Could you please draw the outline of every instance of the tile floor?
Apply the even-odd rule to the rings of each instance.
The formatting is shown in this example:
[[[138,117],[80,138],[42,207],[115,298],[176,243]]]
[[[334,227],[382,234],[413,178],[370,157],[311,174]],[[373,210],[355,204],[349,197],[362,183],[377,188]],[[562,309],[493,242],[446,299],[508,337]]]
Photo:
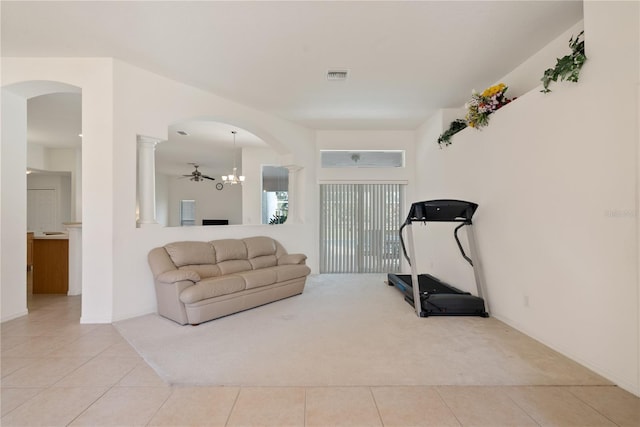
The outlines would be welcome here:
[[[256,426],[587,426],[640,426],[640,399],[614,386],[442,386],[306,387],[181,387],[165,385],[111,325],[79,325],[80,297],[38,295],[29,299],[30,315],[1,324],[1,426]]]

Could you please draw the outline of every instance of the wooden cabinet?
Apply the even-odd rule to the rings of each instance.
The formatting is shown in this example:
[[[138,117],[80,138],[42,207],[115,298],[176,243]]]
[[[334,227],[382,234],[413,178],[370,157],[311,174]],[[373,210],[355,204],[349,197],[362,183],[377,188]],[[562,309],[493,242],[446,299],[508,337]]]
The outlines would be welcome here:
[[[69,269],[68,250],[68,239],[56,238],[35,238],[33,241],[33,294],[68,294]]]

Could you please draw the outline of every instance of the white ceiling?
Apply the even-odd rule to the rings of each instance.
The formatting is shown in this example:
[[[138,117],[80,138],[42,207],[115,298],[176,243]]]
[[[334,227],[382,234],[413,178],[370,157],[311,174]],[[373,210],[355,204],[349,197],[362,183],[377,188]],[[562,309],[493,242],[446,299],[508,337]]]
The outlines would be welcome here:
[[[415,129],[437,108],[462,106],[472,90],[490,85],[582,18],[582,1],[313,1],[305,2],[239,1],[219,2],[215,1],[63,2],[1,1],[1,47],[3,56],[115,57],[138,66],[316,129]],[[351,77],[345,82],[327,82],[326,71],[333,67],[348,69]]]

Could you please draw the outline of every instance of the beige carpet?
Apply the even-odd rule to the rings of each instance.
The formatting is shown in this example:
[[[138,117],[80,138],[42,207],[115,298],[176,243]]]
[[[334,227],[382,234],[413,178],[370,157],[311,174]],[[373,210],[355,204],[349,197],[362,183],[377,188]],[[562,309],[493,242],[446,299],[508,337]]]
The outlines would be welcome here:
[[[610,383],[594,373],[493,318],[463,317],[440,317],[418,318],[397,289],[384,284],[386,275],[319,275],[309,277],[304,294],[197,326],[182,326],[156,315],[148,315],[115,323],[117,329],[165,381],[174,384],[266,386],[445,385],[601,385]]]

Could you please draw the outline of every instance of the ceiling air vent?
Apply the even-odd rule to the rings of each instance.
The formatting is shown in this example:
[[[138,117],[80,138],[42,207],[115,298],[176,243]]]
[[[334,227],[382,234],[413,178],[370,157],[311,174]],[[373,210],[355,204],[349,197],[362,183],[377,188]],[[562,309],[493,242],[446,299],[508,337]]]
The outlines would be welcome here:
[[[329,70],[327,73],[327,80],[332,81],[342,81],[346,80],[348,75],[348,71],[346,70]]]

